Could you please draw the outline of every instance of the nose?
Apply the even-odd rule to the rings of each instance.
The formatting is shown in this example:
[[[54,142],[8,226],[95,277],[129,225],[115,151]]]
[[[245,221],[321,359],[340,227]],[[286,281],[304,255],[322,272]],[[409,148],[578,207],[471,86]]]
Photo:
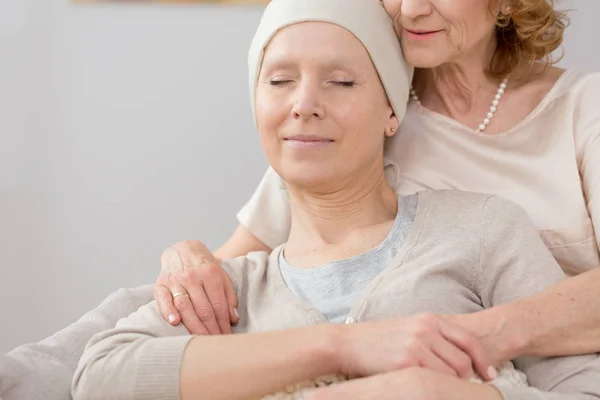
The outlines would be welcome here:
[[[431,0],[402,0],[401,5],[400,12],[402,17],[409,19],[414,19],[431,14],[432,10]]]
[[[296,119],[308,119],[315,117],[321,120],[325,115],[325,111],[322,96],[317,84],[309,82],[303,82],[296,88],[295,101],[292,108],[292,117]]]

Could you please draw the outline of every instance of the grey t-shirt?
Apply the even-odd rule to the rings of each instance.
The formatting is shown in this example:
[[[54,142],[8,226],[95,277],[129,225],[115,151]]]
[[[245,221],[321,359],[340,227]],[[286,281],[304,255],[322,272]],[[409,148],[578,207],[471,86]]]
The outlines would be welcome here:
[[[403,197],[398,196],[398,212],[394,223],[387,237],[376,247],[369,251],[347,259],[339,260],[314,268],[298,268],[291,265],[284,259],[284,251],[280,252],[279,264],[284,281],[293,294],[323,313],[330,323],[344,323],[352,305],[356,303],[364,288],[380,273],[388,266],[396,255],[399,248],[403,245],[412,226],[416,213],[418,198],[417,194]]]

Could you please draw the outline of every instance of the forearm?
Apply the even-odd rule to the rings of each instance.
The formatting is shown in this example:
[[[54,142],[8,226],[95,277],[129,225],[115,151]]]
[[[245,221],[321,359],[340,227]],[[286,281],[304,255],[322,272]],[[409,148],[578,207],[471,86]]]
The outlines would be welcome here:
[[[595,393],[560,393],[556,392],[552,393],[534,388],[530,387],[526,387],[524,388],[500,388],[501,395],[500,399],[505,400],[598,400],[600,397]]]
[[[281,390],[289,385],[337,372],[336,349],[338,327],[327,324],[307,328],[255,334],[196,337],[189,342],[183,357],[180,375],[180,388],[181,400],[188,400],[208,398],[215,400],[224,399],[252,399]]]
[[[600,268],[563,281],[550,287],[535,295],[483,311],[489,330],[494,333],[493,343],[503,344],[503,358],[507,360],[527,355],[536,356],[555,356],[584,354],[600,352],[600,295],[598,291],[600,284]]]
[[[587,377],[590,384],[586,386],[579,385],[575,385],[576,390],[572,390],[566,389],[565,392],[560,393],[562,387],[555,392],[544,391],[533,387],[517,386],[508,381],[504,382],[499,382],[497,387],[489,383],[475,383],[463,380],[455,377],[445,376],[439,376],[436,380],[435,385],[438,391],[436,398],[447,400],[590,400],[599,398],[596,390],[591,384],[594,377]]]
[[[489,384],[472,382],[452,376],[442,375],[438,375],[435,381],[435,387],[437,392],[435,398],[447,400],[503,400],[503,399],[499,391],[493,386]]]

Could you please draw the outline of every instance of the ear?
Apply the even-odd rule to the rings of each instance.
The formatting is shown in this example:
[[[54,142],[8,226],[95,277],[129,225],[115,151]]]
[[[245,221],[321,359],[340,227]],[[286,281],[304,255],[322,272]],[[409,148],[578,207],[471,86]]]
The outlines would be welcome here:
[[[512,14],[513,10],[512,3],[514,2],[511,0],[502,0],[498,2],[498,13],[505,16],[509,16]]]
[[[389,120],[385,130],[385,135],[386,137],[390,137],[394,135],[398,130],[400,124],[398,118],[394,115],[396,114],[392,113],[389,118]]]

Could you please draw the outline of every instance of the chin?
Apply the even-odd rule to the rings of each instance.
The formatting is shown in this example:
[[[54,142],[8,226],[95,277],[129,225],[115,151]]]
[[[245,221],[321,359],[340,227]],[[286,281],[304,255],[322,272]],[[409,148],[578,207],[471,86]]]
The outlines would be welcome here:
[[[433,68],[438,67],[449,60],[445,57],[441,56],[441,52],[434,49],[424,49],[410,48],[414,46],[406,46],[404,49],[404,55],[407,61],[407,63],[411,65],[416,68]]]
[[[332,182],[335,182],[335,176],[330,168],[326,168],[325,166],[309,165],[302,165],[302,163],[294,163],[290,165],[281,166],[278,168],[273,167],[278,174],[288,187],[295,187],[300,189],[321,188],[331,186]]]

